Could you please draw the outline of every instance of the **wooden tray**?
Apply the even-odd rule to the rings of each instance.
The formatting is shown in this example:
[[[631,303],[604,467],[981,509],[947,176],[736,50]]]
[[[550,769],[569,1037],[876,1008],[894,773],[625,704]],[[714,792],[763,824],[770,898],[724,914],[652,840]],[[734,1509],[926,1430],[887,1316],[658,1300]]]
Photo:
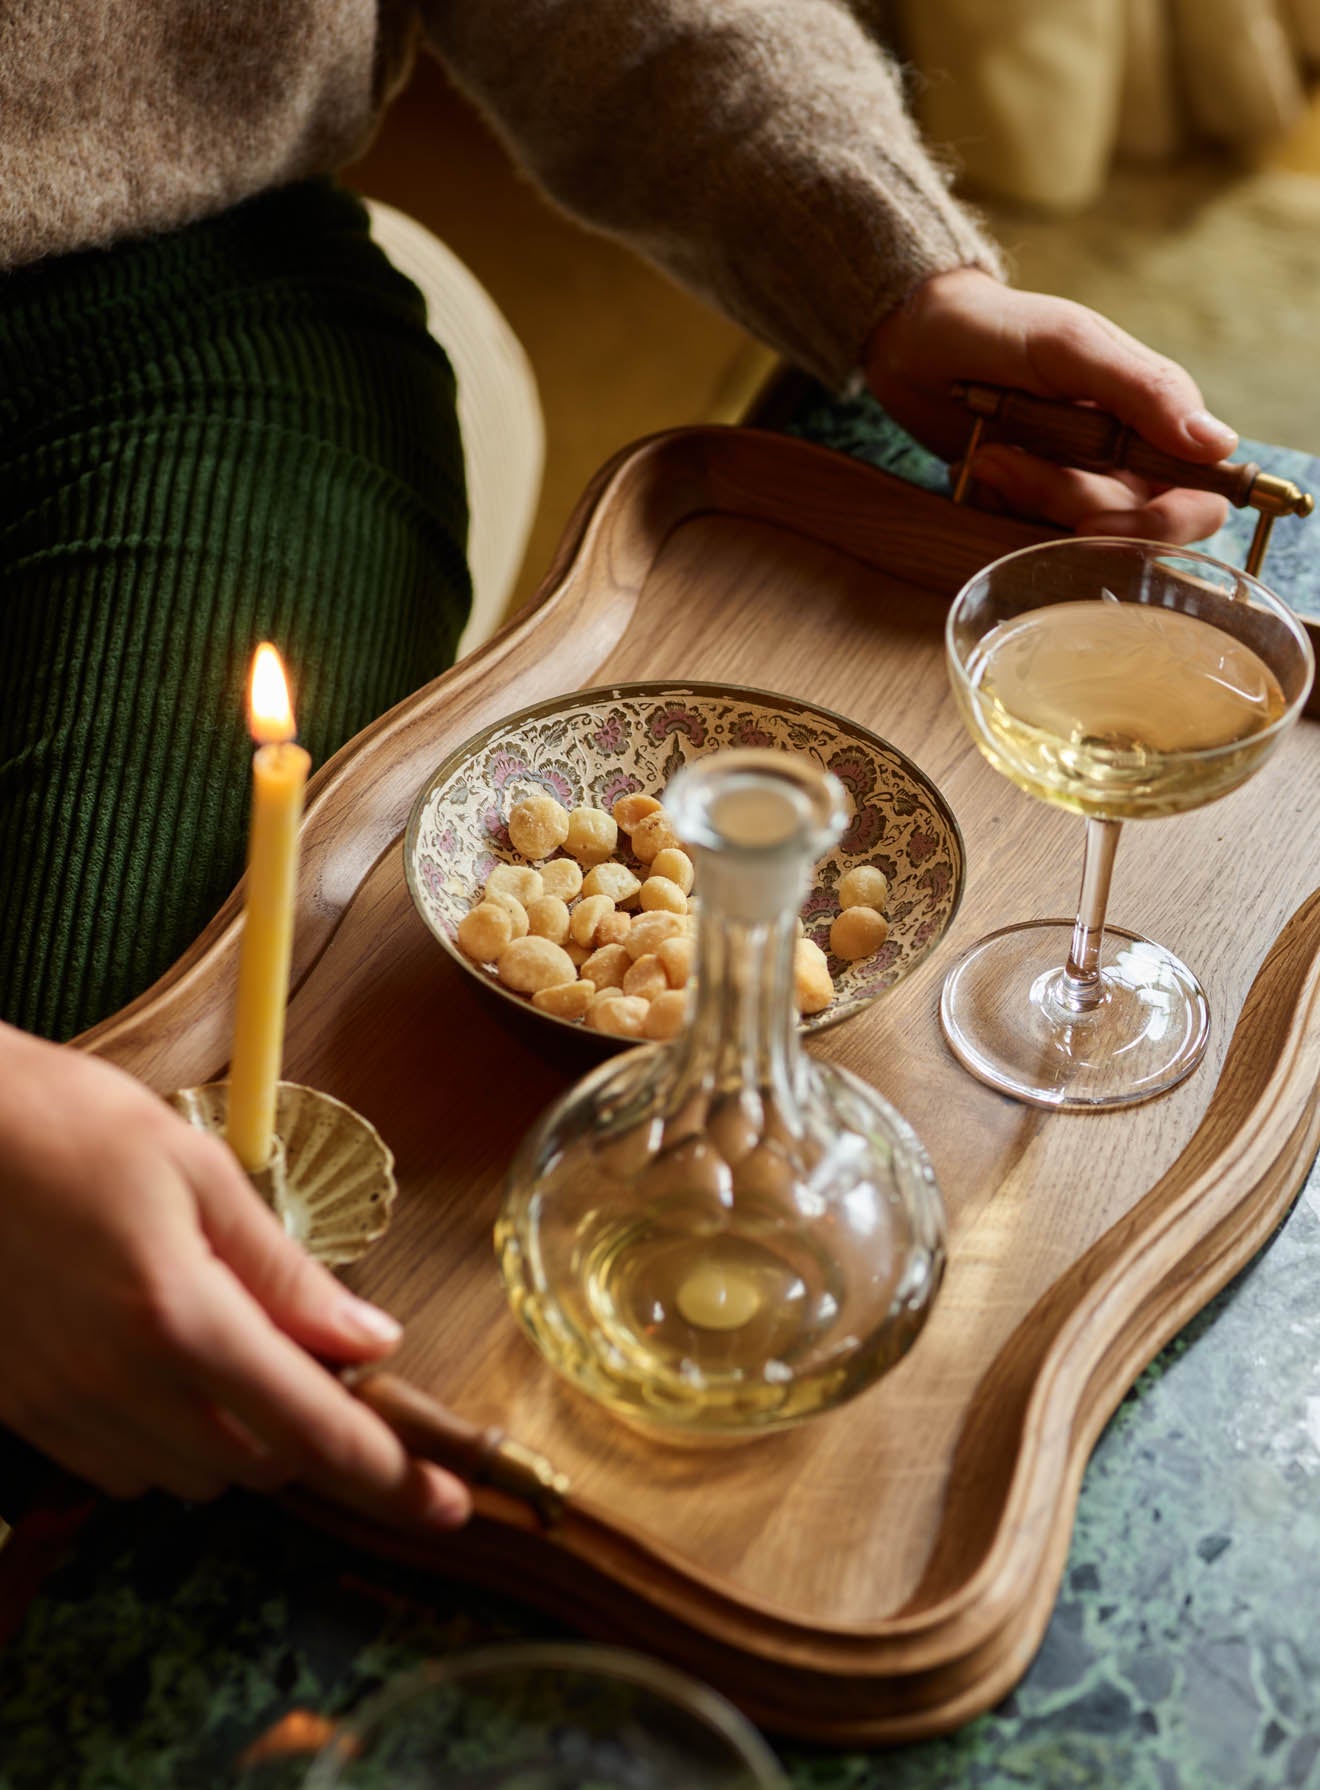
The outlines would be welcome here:
[[[935,1012],[941,975],[970,941],[1010,919],[1071,913],[1080,867],[1081,823],[1024,797],[986,766],[957,719],[944,672],[941,629],[947,598],[974,568],[1042,532],[963,510],[826,450],[754,431],[697,429],[646,441],[606,467],[584,501],[534,611],[349,745],[317,778],[307,819],[286,1075],[344,1098],[378,1125],[397,1154],[402,1190],[392,1230],[349,1278],[407,1323],[399,1371],[455,1410],[539,1448],[572,1478],[564,1523],[547,1534],[524,1504],[484,1491],[468,1532],[422,1548],[323,1512],[346,1535],[437,1569],[508,1588],[581,1626],[670,1656],[731,1694],[764,1725],[805,1736],[870,1741],[922,1736],[964,1721],[1009,1690],[1039,1643],[1061,1575],[1081,1473],[1101,1426],[1144,1363],[1259,1247],[1284,1212],[1318,1146],[1320,897],[1309,898],[1320,836],[1320,730],[1304,720],[1262,773],[1238,794],[1189,816],[1130,827],[1119,855],[1111,915],[1166,942],[1202,973],[1215,1015],[1208,1061],[1172,1095],[1124,1113],[1056,1116],[1002,1099],[957,1068],[941,1042]],[[933,1156],[950,1215],[950,1269],[933,1318],[910,1358],[860,1401],[798,1430],[730,1450],[690,1452],[643,1441],[556,1380],[507,1313],[489,1238],[506,1166],[519,1131],[576,1073],[557,1040],[514,1032],[437,947],[409,904],[398,842],[414,793],[444,755],[479,727],[525,704],[584,685],[654,677],[727,680],[785,691],[852,715],[911,754],[944,790],[967,836],[969,888],[951,936],[912,978],[817,1047],[870,1079],[913,1121]],[[84,1041],[165,1090],[224,1073],[237,931],[236,900],[170,977]]]

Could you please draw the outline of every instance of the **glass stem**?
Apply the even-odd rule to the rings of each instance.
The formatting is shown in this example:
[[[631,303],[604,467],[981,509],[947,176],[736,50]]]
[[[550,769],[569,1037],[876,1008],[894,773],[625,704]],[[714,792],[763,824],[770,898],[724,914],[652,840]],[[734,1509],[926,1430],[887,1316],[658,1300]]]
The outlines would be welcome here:
[[[1055,992],[1063,1006],[1079,1014],[1094,1009],[1104,996],[1099,961],[1114,860],[1121,830],[1120,821],[1091,818],[1087,820],[1082,882],[1069,956]]]

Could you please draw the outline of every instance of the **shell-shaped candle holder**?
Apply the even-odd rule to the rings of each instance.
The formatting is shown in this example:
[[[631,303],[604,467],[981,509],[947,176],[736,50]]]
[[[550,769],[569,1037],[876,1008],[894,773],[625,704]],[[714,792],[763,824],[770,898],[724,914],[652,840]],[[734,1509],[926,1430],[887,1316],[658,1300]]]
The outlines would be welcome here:
[[[351,1107],[321,1091],[282,1081],[277,1086],[275,1119],[276,1137],[271,1164],[249,1177],[288,1231],[316,1261],[333,1268],[357,1260],[386,1230],[397,1191],[393,1154],[373,1126]],[[179,1090],[168,1097],[171,1105],[195,1127],[223,1137],[227,1115],[228,1083],[222,1081]]]

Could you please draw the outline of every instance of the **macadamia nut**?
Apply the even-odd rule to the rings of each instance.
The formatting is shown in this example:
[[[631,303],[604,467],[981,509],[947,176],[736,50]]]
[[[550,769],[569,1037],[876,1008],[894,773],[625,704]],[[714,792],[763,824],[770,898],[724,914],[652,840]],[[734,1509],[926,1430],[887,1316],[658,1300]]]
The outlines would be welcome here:
[[[676,935],[660,940],[656,947],[655,954],[665,971],[671,989],[683,989],[694,973],[696,952],[695,939],[685,935]]]
[[[505,907],[495,902],[482,902],[472,908],[460,921],[457,928],[457,942],[460,950],[475,962],[494,962],[513,936],[511,916]]]
[[[643,1036],[650,1040],[663,1041],[675,1037],[685,1025],[689,1009],[690,998],[686,990],[670,989],[656,996],[650,1003],[643,1026]]]
[[[815,1014],[828,1007],[834,996],[833,983],[822,953],[815,947],[805,950],[812,942],[806,938],[797,941],[794,957],[794,984],[796,1001],[799,1012],[805,1015]]]
[[[598,865],[611,857],[617,844],[618,828],[612,816],[599,808],[579,805],[570,812],[568,830],[564,843],[565,849],[586,869]]]
[[[664,849],[681,849],[681,843],[674,832],[668,814],[660,807],[642,818],[634,828],[631,835],[631,843],[634,854],[641,862],[649,865],[657,854]]]
[[[693,860],[680,847],[663,847],[657,852],[650,865],[652,876],[664,878],[676,884],[686,896],[691,893],[695,877]]]
[[[889,925],[885,917],[870,906],[847,907],[833,922],[830,931],[830,946],[835,955],[847,961],[854,961],[874,954],[884,943],[888,935]]]
[[[625,1038],[641,1037],[648,1010],[648,1003],[640,998],[626,996],[611,990],[607,990],[595,996],[589,1006],[586,1018],[589,1026],[607,1035]]]
[[[496,893],[506,893],[525,907],[526,903],[544,893],[542,878],[540,872],[530,866],[501,863],[494,867],[487,878],[484,894],[489,898]]]
[[[540,871],[545,894],[570,902],[581,892],[583,881],[583,870],[571,857],[554,859],[542,865]]]
[[[658,798],[639,792],[620,797],[613,805],[612,814],[618,826],[630,834],[641,820],[662,808]]]
[[[501,982],[517,992],[531,994],[539,990],[576,979],[576,968],[564,949],[547,939],[530,934],[524,938],[514,940],[501,952],[497,961],[497,972]]]
[[[546,793],[536,793],[519,801],[509,813],[508,828],[510,841],[519,854],[534,862],[548,857],[565,842],[569,831],[569,813],[559,802]]]
[[[667,938],[686,933],[684,917],[664,910],[655,910],[641,915],[632,922],[626,942],[629,953],[634,958],[656,951],[661,941]]]
[[[571,982],[555,984],[535,991],[531,997],[532,1003],[538,1010],[558,1017],[576,1020],[584,1017],[596,992],[595,985],[590,981],[579,980]]]
[[[596,928],[594,941],[597,946],[622,943],[628,938],[632,923],[632,916],[616,908],[602,917]]]
[[[563,945],[568,939],[570,911],[565,901],[553,896],[543,895],[529,902],[526,911],[529,933],[544,937],[559,945]]]
[[[663,911],[678,915],[686,915],[688,905],[687,897],[679,885],[662,876],[652,874],[640,887],[639,904],[645,912]]]
[[[594,948],[598,942],[598,929],[603,919],[614,911],[614,904],[608,895],[600,894],[581,898],[573,908],[570,915],[570,935],[574,942]]]
[[[610,989],[621,990],[623,979],[633,960],[623,944],[608,944],[597,949],[581,964],[579,973],[585,978],[594,982],[598,991]]]
[[[669,981],[659,957],[654,954],[647,954],[631,962],[623,978],[622,987],[625,994],[639,996],[649,1002],[661,994],[669,991]]]
[[[488,890],[485,901],[490,904],[502,907],[509,914],[512,940],[524,937],[530,928],[525,907],[516,897],[503,888]]]
[[[846,910],[855,907],[870,907],[882,912],[888,900],[888,879],[876,866],[862,865],[849,870],[840,880],[838,887],[838,900],[841,909]]]
[[[637,876],[626,866],[613,860],[595,866],[587,872],[583,880],[581,893],[587,897],[597,894],[606,894],[618,907],[623,907],[636,898],[642,885]]]

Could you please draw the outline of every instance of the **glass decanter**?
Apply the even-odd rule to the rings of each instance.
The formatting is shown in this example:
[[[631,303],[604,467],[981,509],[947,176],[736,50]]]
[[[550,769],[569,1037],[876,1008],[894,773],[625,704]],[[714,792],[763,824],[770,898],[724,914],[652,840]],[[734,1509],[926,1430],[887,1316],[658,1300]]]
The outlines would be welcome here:
[[[511,1169],[495,1241],[513,1309],[548,1361],[573,1384],[629,1421],[677,1439],[715,1440],[762,1432],[835,1407],[868,1387],[909,1349],[928,1313],[944,1267],[943,1208],[931,1165],[912,1127],[867,1084],[837,1066],[812,1059],[799,1045],[793,967],[798,915],[813,863],[840,835],[848,815],[842,786],[812,761],[785,752],[718,752],[687,765],[669,784],[664,803],[696,862],[698,903],[696,991],[688,1026],[675,1042],[632,1049],[597,1068],[548,1111],[527,1137]]]

